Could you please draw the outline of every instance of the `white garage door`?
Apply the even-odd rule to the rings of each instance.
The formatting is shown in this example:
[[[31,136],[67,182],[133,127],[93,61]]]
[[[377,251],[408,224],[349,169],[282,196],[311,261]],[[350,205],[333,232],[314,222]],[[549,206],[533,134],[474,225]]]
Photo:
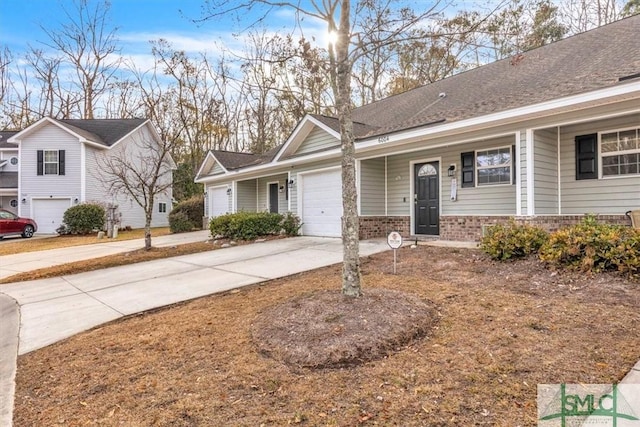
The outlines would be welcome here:
[[[62,225],[64,212],[71,206],[71,201],[68,199],[32,199],[33,209],[33,218],[36,222],[38,226],[38,233],[43,233],[52,234]]]
[[[216,217],[228,213],[229,204],[228,202],[227,187],[226,186],[222,187],[216,187],[208,189],[209,209],[209,217]]]
[[[304,235],[316,236],[341,237],[342,198],[341,183],[341,170],[333,170],[303,175],[302,214],[303,229],[302,231]]]

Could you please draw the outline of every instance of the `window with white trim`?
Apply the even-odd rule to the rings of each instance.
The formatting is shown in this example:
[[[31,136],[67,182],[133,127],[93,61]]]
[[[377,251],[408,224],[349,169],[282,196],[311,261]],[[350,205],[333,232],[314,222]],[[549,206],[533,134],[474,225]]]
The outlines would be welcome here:
[[[484,150],[476,151],[476,162],[477,186],[495,185],[506,184],[511,184],[512,174],[511,170],[512,164],[512,156],[511,147],[501,147]]]
[[[599,134],[600,138],[600,149],[602,177],[634,175],[640,174],[640,128],[603,132]]]
[[[159,213],[166,213],[167,208],[167,204],[163,202],[160,202],[158,206],[159,206]]]
[[[44,175],[58,175],[59,170],[58,169],[59,164],[58,155],[58,150],[44,150]]]

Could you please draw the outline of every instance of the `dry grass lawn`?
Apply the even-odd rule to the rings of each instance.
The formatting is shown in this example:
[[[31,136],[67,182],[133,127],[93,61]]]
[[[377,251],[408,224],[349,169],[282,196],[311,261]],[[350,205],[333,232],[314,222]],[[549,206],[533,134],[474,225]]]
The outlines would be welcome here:
[[[477,251],[423,247],[399,250],[398,274],[393,276],[390,252],[363,259],[364,290],[385,289],[413,295],[436,309],[439,322],[422,338],[410,341],[373,360],[340,368],[326,369],[293,368],[260,352],[254,338],[256,323],[265,313],[295,298],[341,287],[339,265],[235,291],[208,297],[116,321],[19,358],[15,410],[15,426],[262,426],[302,425],[315,426],[536,426],[536,384],[541,383],[607,383],[620,381],[640,357],[640,285],[609,275],[590,276],[576,273],[551,273],[535,261],[499,264],[490,261]],[[335,333],[358,333],[345,327],[349,323],[364,331],[363,324],[338,321],[344,314],[315,316],[308,311],[298,313],[311,324],[331,321],[344,326]]]
[[[4,284],[35,280],[97,270],[112,267],[137,263],[176,256],[208,251],[216,249],[211,243],[203,242],[196,242],[169,247],[153,247],[149,250],[141,249],[123,253],[68,263],[50,267],[43,268],[17,274],[1,279],[0,284]]]
[[[6,255],[26,252],[30,252],[67,247],[99,243],[106,243],[114,241],[121,241],[142,238],[144,238],[144,229],[136,229],[128,231],[124,230],[119,231],[117,239],[98,239],[97,234],[85,235],[64,235],[52,237],[24,239],[20,238],[15,238],[7,239],[0,244],[0,255]],[[169,227],[159,227],[151,229],[152,237],[156,237],[170,234]]]

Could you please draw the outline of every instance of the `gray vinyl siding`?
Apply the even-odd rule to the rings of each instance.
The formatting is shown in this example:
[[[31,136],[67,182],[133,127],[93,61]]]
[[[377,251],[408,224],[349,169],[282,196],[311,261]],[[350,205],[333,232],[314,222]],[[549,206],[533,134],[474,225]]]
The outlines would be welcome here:
[[[11,200],[17,200],[19,205],[20,202],[18,198],[17,193],[16,195],[8,196],[0,196],[0,208],[11,212],[17,215],[18,213],[18,209],[17,207],[15,208],[10,205]]]
[[[359,178],[360,182],[361,215],[369,215],[376,216],[385,215],[385,158],[378,158],[376,159],[363,160],[360,164],[360,174]]]
[[[7,160],[7,163],[0,169],[0,173],[3,172],[18,172],[20,160],[18,160],[18,164],[12,165],[10,161],[12,157],[18,158],[18,150],[10,150],[2,149],[0,152],[0,161]]]
[[[277,182],[279,187],[286,185],[287,174],[281,174],[277,175],[265,177],[257,179],[258,186],[257,211],[269,211],[268,194],[268,183]],[[288,202],[286,198],[286,191],[278,192],[278,213],[286,213],[288,209]]]
[[[304,154],[313,152],[333,147],[339,147],[339,141],[333,136],[329,134],[324,130],[319,128],[314,128],[304,140],[296,151],[296,155]]]
[[[403,216],[410,215],[413,207],[413,197],[410,191],[413,172],[410,162],[415,161],[431,161],[440,158],[440,172],[441,204],[440,211],[442,215],[514,215],[516,211],[516,196],[515,185],[499,185],[461,188],[461,178],[460,154],[464,152],[507,146],[511,146],[514,142],[514,136],[508,136],[474,143],[445,147],[388,157],[387,185],[388,191],[388,216]],[[450,164],[456,164],[458,184],[456,201],[451,201],[451,179],[446,172]]]
[[[519,175],[520,181],[515,185],[519,185],[521,192],[521,213],[526,215],[527,209],[527,196],[528,192],[527,181],[527,169],[526,146],[526,131],[522,130],[520,133],[520,158],[516,160],[519,161],[520,167],[520,171]]]
[[[89,146],[85,146],[86,178],[85,194],[82,200],[84,202],[103,202],[111,199],[107,191],[100,178],[100,167],[99,159],[106,157],[106,150],[96,148]]]
[[[25,137],[21,143],[21,163],[20,186],[21,196],[27,200],[25,204],[20,204],[20,216],[33,216],[31,198],[68,198],[72,200],[81,197],[81,186],[80,145],[79,141],[67,132],[52,124],[47,124]],[[37,175],[37,150],[65,150],[65,175]]]
[[[145,224],[145,216],[144,209],[129,194],[121,193],[114,194],[109,192],[106,186],[102,184],[101,177],[108,173],[104,166],[103,159],[109,156],[123,156],[134,161],[143,161],[145,156],[143,152],[144,148],[140,146],[142,141],[149,141],[153,136],[147,127],[143,127],[133,134],[110,149],[104,150],[86,146],[86,166],[87,170],[86,183],[86,201],[99,201],[118,205],[118,211],[121,215],[121,227],[143,228]],[[172,208],[172,192],[170,188],[166,191],[155,195],[151,226],[160,227],[168,225],[168,215]],[[159,203],[166,203],[167,208],[165,213],[159,212]],[[160,179],[172,179],[170,173]]]
[[[561,214],[582,214],[586,213],[609,214],[622,214],[628,210],[640,208],[640,175],[616,178],[575,180],[575,136],[583,135],[622,128],[635,127],[640,127],[640,113],[627,116],[569,126],[561,128]]]
[[[216,162],[213,167],[211,171],[211,175],[221,174],[225,173],[224,169],[220,166],[220,164]]]
[[[237,211],[256,212],[257,210],[256,206],[257,200],[256,180],[248,180],[246,181],[238,181],[236,185],[237,197],[236,195]]]
[[[539,130],[534,132],[534,169],[535,173],[534,178],[535,200],[534,204],[536,215],[558,214],[558,153],[557,133],[556,129],[550,129],[548,130]]]

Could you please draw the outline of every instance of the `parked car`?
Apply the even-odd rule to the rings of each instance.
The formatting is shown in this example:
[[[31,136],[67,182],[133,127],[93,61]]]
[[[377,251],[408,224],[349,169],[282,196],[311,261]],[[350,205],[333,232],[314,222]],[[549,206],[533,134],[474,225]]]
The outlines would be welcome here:
[[[20,235],[24,238],[31,238],[37,230],[37,225],[34,220],[27,218],[19,217],[11,212],[0,209],[0,239],[4,238],[5,236]]]

